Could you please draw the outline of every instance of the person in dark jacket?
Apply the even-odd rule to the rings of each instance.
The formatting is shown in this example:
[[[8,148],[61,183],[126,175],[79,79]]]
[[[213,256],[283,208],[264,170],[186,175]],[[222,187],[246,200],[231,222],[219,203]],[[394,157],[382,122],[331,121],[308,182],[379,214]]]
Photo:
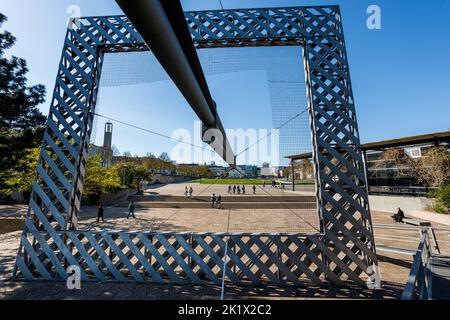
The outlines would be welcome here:
[[[99,224],[101,218],[102,222],[105,222],[104,217],[104,209],[101,203],[98,208],[97,224],[98,222]]]
[[[405,219],[405,216],[404,212],[400,209],[402,208],[398,208],[398,209],[397,213],[392,216],[392,218],[393,218],[395,222],[403,222],[404,217]]]
[[[127,216],[127,219],[129,219],[131,215],[135,220],[135,205],[133,200],[129,205],[128,208],[129,212]]]
[[[219,195],[216,202],[217,209],[221,210],[219,209],[221,209],[221,205],[222,197],[223,196]]]
[[[216,196],[214,193],[211,198],[212,208],[215,208],[216,202]]]

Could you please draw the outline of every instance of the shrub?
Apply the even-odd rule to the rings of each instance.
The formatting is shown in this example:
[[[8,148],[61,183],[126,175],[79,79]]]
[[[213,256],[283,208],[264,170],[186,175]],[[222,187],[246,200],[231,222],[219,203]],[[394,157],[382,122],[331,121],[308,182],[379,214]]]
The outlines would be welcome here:
[[[450,185],[446,185],[441,188],[440,189],[429,194],[429,196],[435,198],[436,200],[435,211],[439,213],[448,214],[450,214]]]

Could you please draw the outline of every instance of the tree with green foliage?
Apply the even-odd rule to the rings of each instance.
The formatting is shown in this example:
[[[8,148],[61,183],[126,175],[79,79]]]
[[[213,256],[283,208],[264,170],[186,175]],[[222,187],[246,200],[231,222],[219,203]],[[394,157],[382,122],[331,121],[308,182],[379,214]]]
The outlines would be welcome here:
[[[1,156],[0,167],[0,196],[3,197],[5,193],[10,191],[14,181],[18,182],[17,177],[27,172],[28,168],[24,171],[24,160],[33,155],[30,150],[37,147],[41,144],[46,118],[42,114],[37,107],[45,101],[45,87],[41,85],[28,86],[27,79],[28,68],[25,60],[14,56],[6,59],[5,52],[15,44],[16,38],[10,33],[1,29],[2,25],[7,20],[6,16],[0,13],[0,152]],[[25,185],[16,185],[20,190],[26,189]]]
[[[143,165],[138,163],[128,162],[123,162],[115,164],[113,167],[117,170],[118,174],[119,172],[120,179],[125,186],[129,188],[138,189],[139,191],[139,185],[141,181],[148,181],[153,179],[152,175],[150,171]]]
[[[39,147],[35,147],[37,148],[27,149],[23,152],[24,156],[19,159],[14,167],[1,172],[0,173],[0,178],[4,181],[2,191],[6,196],[10,196],[14,192],[22,192],[25,199],[27,199],[30,197],[32,188],[36,174],[36,169],[38,161],[40,149]]]
[[[428,196],[435,199],[436,201],[434,208],[435,212],[446,214],[450,214],[450,185],[446,185],[442,187],[435,191],[430,192]]]
[[[196,173],[199,177],[204,178],[211,178],[215,177],[215,172],[207,166],[205,165],[206,166],[201,166],[197,168],[196,169]]]
[[[87,197],[91,203],[97,202],[102,194],[112,192],[116,192],[127,188],[122,183],[120,174],[118,166],[106,167],[102,167],[102,160],[100,156],[96,155],[88,160],[86,171],[85,179],[83,187],[83,197]]]

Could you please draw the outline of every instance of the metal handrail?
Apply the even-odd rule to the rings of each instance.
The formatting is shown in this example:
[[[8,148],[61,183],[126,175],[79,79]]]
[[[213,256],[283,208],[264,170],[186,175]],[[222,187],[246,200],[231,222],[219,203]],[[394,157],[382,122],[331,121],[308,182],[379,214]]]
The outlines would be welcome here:
[[[431,291],[431,274],[428,268],[428,264],[432,254],[431,250],[432,246],[430,244],[429,230],[423,229],[417,252],[414,256],[414,261],[404,290],[402,295],[401,300],[412,300],[414,299],[427,300],[432,298]]]

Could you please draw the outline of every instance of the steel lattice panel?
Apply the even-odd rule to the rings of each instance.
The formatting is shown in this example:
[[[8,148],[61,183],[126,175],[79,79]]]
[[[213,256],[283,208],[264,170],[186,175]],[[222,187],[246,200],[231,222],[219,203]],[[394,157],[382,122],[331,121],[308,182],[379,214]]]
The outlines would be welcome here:
[[[186,13],[186,20],[197,48],[209,47],[303,45],[304,59],[317,185],[317,194],[321,235],[298,235],[193,234],[100,233],[76,231],[89,144],[104,54],[110,52],[148,50],[139,34],[124,16],[82,18],[77,26],[68,30],[65,42],[29,207],[29,211],[17,258],[15,272],[16,278],[30,280],[37,279],[60,280],[68,277],[63,265],[77,265],[82,268],[85,280],[110,278],[119,281],[142,281],[151,279],[162,284],[164,274],[170,283],[188,283],[220,282],[225,239],[229,245],[227,280],[240,284],[243,280],[254,284],[267,283],[299,283],[303,278],[316,283],[330,282],[339,285],[346,279],[361,285],[367,276],[372,278],[377,269],[377,263],[368,200],[367,188],[339,7],[327,6],[191,12]]]
[[[161,284],[202,284],[206,282],[220,284],[225,270],[226,281],[241,285],[250,284],[260,285],[269,284],[291,284],[298,285],[308,283],[320,285],[328,278],[336,284],[343,285],[345,280],[349,279],[362,284],[358,276],[341,260],[338,264],[343,269],[343,275],[338,276],[323,262],[323,255],[333,260],[334,252],[325,246],[321,235],[275,234],[225,234],[175,233],[163,232],[159,233],[99,232],[58,232],[56,239],[46,233],[37,233],[34,244],[24,234],[21,240],[29,256],[40,257],[30,266],[25,264],[22,260],[18,260],[18,266],[23,276],[27,279],[61,280],[67,278],[66,270],[62,267],[61,260],[81,268],[81,281],[102,281],[111,280],[121,282],[139,282],[150,281]],[[66,238],[65,243],[59,242],[58,238]],[[227,251],[227,264],[223,263]]]

